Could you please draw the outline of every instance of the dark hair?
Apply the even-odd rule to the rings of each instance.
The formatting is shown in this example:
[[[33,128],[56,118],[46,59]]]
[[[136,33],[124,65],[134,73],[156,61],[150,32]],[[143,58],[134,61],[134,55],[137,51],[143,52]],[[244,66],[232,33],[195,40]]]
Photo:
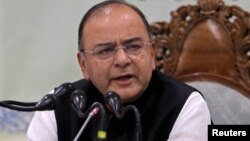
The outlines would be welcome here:
[[[150,26],[143,13],[135,6],[126,2],[123,0],[106,0],[106,1],[99,3],[95,5],[87,11],[83,18],[82,19],[79,26],[78,33],[78,50],[82,52],[83,50],[84,52],[83,41],[83,30],[87,21],[92,14],[99,9],[111,4],[119,4],[127,6],[131,8],[140,16],[144,23],[148,32],[149,37],[151,40],[151,31]]]

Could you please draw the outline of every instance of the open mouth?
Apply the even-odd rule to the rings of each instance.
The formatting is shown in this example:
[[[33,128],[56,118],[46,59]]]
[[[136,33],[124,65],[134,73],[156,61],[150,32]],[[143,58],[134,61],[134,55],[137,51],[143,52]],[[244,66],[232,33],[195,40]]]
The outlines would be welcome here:
[[[130,79],[134,76],[130,75],[123,75],[125,76],[121,76],[114,79],[120,81],[125,81]]]

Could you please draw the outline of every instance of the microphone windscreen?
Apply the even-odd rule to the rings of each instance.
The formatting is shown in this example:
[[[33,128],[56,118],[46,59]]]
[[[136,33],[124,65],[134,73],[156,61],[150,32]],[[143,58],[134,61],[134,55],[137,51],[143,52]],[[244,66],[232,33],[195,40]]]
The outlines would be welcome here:
[[[104,101],[107,108],[117,116],[119,115],[121,108],[120,101],[120,97],[117,93],[113,91],[109,91],[105,96],[104,94]]]
[[[55,87],[55,92],[53,93],[57,96],[55,97],[62,99],[70,96],[70,94],[75,90],[75,86],[74,88],[73,84],[69,83],[63,83],[63,84],[56,88]]]
[[[87,100],[87,96],[85,92],[81,90],[75,90],[71,95],[71,103],[75,111],[76,110],[78,112],[82,112],[86,105]]]

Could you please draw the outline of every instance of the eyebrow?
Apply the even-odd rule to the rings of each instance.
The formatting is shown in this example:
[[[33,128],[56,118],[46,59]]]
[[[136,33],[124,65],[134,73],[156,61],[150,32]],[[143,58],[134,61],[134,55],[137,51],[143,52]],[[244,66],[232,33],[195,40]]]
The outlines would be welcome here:
[[[121,42],[121,44],[126,44],[139,41],[143,41],[144,40],[140,37],[132,37],[134,38],[127,39]],[[117,44],[116,42],[109,42],[105,43],[99,43],[95,45],[94,44],[94,48],[97,48],[107,46],[113,46]]]
[[[107,43],[99,43],[94,46],[94,48],[96,48],[108,46],[112,46],[116,44],[117,43],[109,42]]]
[[[133,38],[122,41],[122,44],[126,44],[139,41],[143,41],[144,40],[140,37],[133,37]]]

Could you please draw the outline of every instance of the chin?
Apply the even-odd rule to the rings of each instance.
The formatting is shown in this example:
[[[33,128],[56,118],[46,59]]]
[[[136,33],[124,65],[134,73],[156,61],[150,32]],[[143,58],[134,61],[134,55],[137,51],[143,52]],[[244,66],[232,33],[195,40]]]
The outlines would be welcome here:
[[[131,102],[135,100],[140,96],[138,95],[132,94],[124,93],[124,95],[119,94],[121,99],[121,103],[123,103],[121,104]]]
[[[116,93],[120,96],[121,102],[122,103],[126,103],[131,102],[139,98],[140,96],[140,94],[141,92],[139,88],[132,87],[134,88],[127,88],[113,89],[113,91],[118,92]]]

